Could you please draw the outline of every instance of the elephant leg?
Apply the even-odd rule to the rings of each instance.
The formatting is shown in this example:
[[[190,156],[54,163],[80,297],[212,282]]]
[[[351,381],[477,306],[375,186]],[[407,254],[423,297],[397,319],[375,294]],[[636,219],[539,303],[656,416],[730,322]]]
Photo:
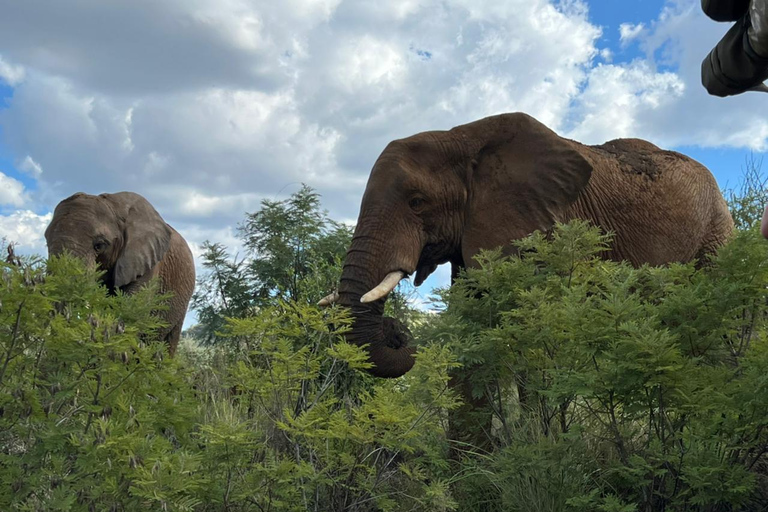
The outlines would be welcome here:
[[[182,326],[179,322],[170,329],[165,337],[165,341],[167,344],[170,357],[174,356],[180,339],[182,328]]]
[[[461,405],[449,413],[449,439],[458,443],[458,448],[452,450],[451,457],[457,460],[462,451],[470,450],[491,451],[493,442],[491,434],[493,413],[487,392],[483,392],[480,396],[473,396],[473,384],[471,376],[475,373],[472,367],[462,367],[450,371],[449,386],[461,401]],[[451,285],[456,281],[464,267],[463,262],[451,262]]]
[[[475,368],[471,366],[452,370],[450,374],[449,386],[461,401],[461,406],[448,412],[448,434],[449,446],[448,457],[452,470],[457,474],[465,470],[467,464],[472,465],[494,451],[496,447],[492,433],[493,417],[494,413],[486,390],[479,396],[473,396],[474,383],[471,377]],[[497,486],[491,485],[487,479],[470,475],[467,479],[460,479],[451,486],[451,491],[455,498],[460,500],[480,501],[488,504],[502,502],[501,492]]]
[[[449,439],[457,444],[457,448],[452,451],[452,457],[458,460],[460,452],[469,451],[490,452],[493,446],[491,431],[492,427],[493,411],[485,389],[477,396],[477,391],[473,393],[474,384],[471,378],[472,373],[471,368],[461,368],[451,371],[449,385],[453,391],[462,402],[460,406],[449,413]]]

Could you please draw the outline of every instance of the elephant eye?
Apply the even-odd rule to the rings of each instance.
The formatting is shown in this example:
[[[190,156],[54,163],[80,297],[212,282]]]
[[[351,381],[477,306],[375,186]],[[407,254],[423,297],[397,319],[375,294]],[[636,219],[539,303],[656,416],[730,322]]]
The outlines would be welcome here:
[[[409,203],[409,207],[414,210],[420,210],[425,205],[425,201],[423,198],[419,197],[415,197],[410,199]]]
[[[108,243],[108,242],[101,240],[99,240],[94,242],[93,246],[94,250],[98,253],[100,253],[106,249],[109,244]]]

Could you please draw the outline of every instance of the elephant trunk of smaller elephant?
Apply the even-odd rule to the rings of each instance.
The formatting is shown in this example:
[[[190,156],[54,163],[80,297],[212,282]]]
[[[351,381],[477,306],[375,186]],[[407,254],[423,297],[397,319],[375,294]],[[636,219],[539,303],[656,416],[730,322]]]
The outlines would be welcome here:
[[[91,268],[95,267],[99,270],[104,272],[101,278],[101,282],[106,286],[110,294],[115,293],[113,274],[109,268],[104,266],[94,255],[89,245],[84,247],[78,241],[65,237],[57,237],[52,239],[48,244],[48,250],[49,256],[53,256],[60,257],[66,253],[78,259],[84,263],[86,267]]]
[[[59,237],[58,238],[48,243],[48,255],[61,257],[65,252],[70,254],[70,255],[80,259],[88,266],[92,266],[96,264],[96,260],[87,249],[79,247],[77,241],[73,241],[71,238]]]
[[[395,319],[384,317],[383,312],[386,297],[368,302],[361,302],[361,298],[375,288],[384,280],[384,276],[377,276],[368,269],[380,268],[372,262],[372,258],[368,250],[357,248],[353,242],[343,269],[338,294],[338,303],[351,309],[353,319],[352,330],[345,336],[348,342],[359,346],[368,345],[369,359],[375,366],[369,370],[374,376],[389,378],[399,377],[411,369],[414,363],[413,354],[415,350],[407,346],[410,335],[405,327]]]
[[[49,256],[60,257],[67,254],[78,259],[85,264],[87,268],[99,267],[99,263],[92,253],[92,251],[89,251],[90,247],[84,248],[77,241],[73,241],[64,237],[59,237],[48,243],[48,252]],[[103,279],[107,279],[105,275]]]

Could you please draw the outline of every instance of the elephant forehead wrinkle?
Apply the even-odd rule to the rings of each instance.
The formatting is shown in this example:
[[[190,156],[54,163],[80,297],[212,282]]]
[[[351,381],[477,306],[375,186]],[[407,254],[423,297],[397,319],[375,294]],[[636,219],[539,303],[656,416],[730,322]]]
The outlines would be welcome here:
[[[411,174],[418,174],[443,167],[448,163],[460,160],[465,158],[457,144],[447,140],[432,140],[425,138],[420,140],[406,141],[398,141],[398,144],[390,144],[380,156],[375,167],[381,167],[391,172],[397,170]]]
[[[101,200],[96,200],[91,196],[82,196],[57,208],[54,214],[54,219],[58,218],[62,220],[69,219],[79,222],[89,221],[96,222],[106,222],[112,217],[113,213],[111,209]]]
[[[375,163],[371,173],[371,177],[378,176],[404,176],[411,172],[411,168],[419,167],[419,164],[406,153],[396,152],[384,152]]]
[[[75,242],[82,237],[88,226],[73,219],[56,219],[56,221],[51,223],[45,233],[46,238],[50,239],[54,239],[59,243],[64,243],[69,245]]]
[[[86,216],[73,214],[64,216],[51,225],[51,235],[67,235],[67,238],[74,240],[84,238],[93,238],[99,235],[103,235],[99,227],[92,222]]]
[[[421,172],[415,167],[401,160],[396,162],[383,165],[377,165],[371,173],[371,182],[374,194],[380,194],[382,188],[399,191],[411,188]]]

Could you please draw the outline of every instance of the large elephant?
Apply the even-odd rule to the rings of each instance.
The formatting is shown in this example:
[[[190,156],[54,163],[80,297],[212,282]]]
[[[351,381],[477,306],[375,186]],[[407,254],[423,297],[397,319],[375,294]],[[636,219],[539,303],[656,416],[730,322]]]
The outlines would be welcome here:
[[[61,201],[55,209],[52,220],[45,232],[49,255],[59,255],[65,250],[82,259],[89,265],[97,265],[104,271],[103,284],[113,293],[119,289],[126,293],[133,293],[153,278],[158,277],[161,293],[173,292],[168,309],[157,314],[169,325],[159,334],[167,343],[171,357],[175,353],[189,302],[195,286],[195,270],[193,257],[189,247],[180,234],[164,221],[155,209],[144,197],[132,192],[121,192],[113,194],[92,195],[77,193]]]
[[[368,344],[373,375],[396,378],[413,367],[413,349],[407,346],[407,337],[394,321],[382,316],[386,296],[402,278],[414,274],[417,287],[440,263],[451,262],[454,277],[461,267],[477,264],[472,257],[482,250],[501,246],[512,252],[511,241],[575,218],[586,219],[616,235],[606,258],[653,265],[703,259],[729,238],[734,224],[715,179],[705,167],[680,153],[662,150],[647,141],[622,138],[591,147],[562,137],[523,112],[490,117],[445,131],[429,131],[391,142],[375,162],[363,197],[356,229],[346,257],[338,292],[323,300],[352,308],[353,324],[347,340],[357,344]]]

